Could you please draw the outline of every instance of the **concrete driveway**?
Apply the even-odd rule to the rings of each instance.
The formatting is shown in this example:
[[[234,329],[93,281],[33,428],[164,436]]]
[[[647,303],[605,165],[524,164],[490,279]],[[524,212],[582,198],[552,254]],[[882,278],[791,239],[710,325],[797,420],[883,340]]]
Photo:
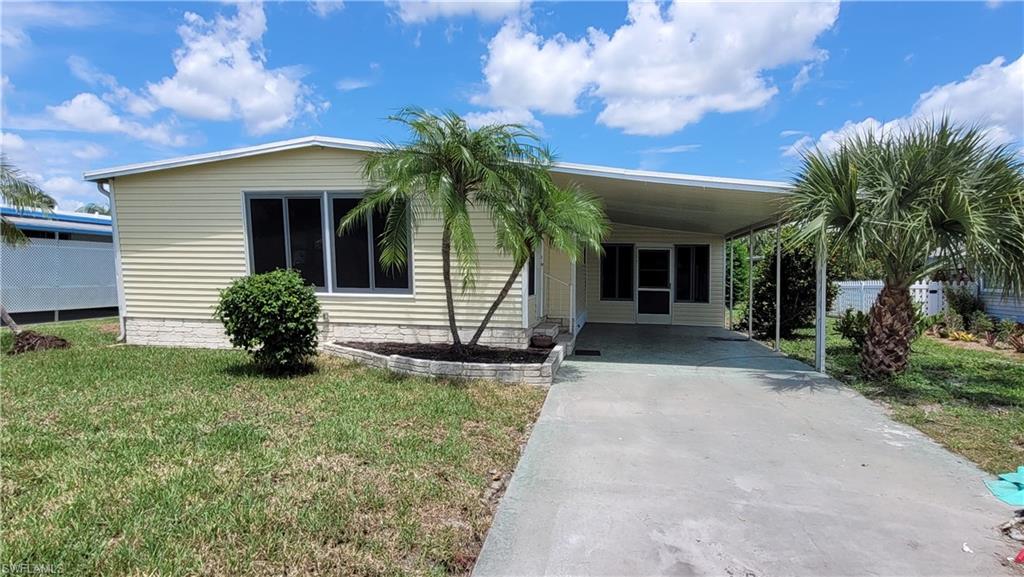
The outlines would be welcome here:
[[[938,575],[1003,575],[1014,571],[1001,562],[1020,548],[999,535],[997,526],[1011,517],[1013,511],[990,496],[981,481],[987,476],[972,464],[948,452],[912,428],[891,421],[877,404],[755,343],[734,341],[737,335],[724,330],[675,327],[588,325],[578,338],[578,349],[600,349],[601,357],[574,356],[562,367],[490,530],[473,574],[479,577],[499,575],[721,575],[725,576]]]

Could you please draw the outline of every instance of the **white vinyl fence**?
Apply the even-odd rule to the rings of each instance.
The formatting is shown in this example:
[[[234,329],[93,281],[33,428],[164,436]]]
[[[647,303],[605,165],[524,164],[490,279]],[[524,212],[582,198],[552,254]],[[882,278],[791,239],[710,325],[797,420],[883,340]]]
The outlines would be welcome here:
[[[840,315],[848,309],[868,312],[875,301],[883,286],[883,282],[879,280],[867,281],[843,281],[836,283],[839,287],[840,291],[829,313],[833,315]],[[926,314],[932,315],[941,312],[945,305],[943,289],[944,283],[936,282],[919,282],[910,287],[911,296],[914,302],[920,305]]]
[[[117,306],[115,259],[113,244],[105,243],[34,238],[26,245],[15,247],[0,245],[0,301],[11,313],[57,310],[66,310],[113,307]]]

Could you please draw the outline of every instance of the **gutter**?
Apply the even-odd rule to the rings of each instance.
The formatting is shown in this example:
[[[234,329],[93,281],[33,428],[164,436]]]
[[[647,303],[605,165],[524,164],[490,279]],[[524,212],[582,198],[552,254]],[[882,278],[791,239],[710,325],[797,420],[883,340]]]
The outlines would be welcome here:
[[[97,190],[108,199],[110,208],[113,242],[115,250],[115,261],[116,287],[119,315],[119,329],[118,342],[125,342],[126,338],[125,296],[121,262],[121,258],[117,215],[113,185],[113,179],[96,182]],[[109,184],[109,190],[104,188],[104,184]]]

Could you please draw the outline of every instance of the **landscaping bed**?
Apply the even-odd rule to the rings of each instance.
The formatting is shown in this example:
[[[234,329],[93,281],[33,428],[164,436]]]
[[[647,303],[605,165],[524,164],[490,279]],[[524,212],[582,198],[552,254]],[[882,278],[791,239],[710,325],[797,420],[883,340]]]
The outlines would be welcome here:
[[[828,319],[826,369],[831,376],[844,381],[865,395],[886,405],[895,419],[914,426],[945,446],[972,460],[989,473],[1009,472],[1024,464],[1024,360],[1015,354],[985,350],[968,350],[947,342],[925,336],[913,342],[909,370],[888,382],[876,383],[861,378],[858,369],[859,357],[849,342],[837,335],[834,319]],[[794,338],[781,340],[781,350],[791,356],[813,366],[814,352],[814,329],[802,329]]]
[[[537,348],[517,349],[464,345],[460,353],[456,352],[450,344],[429,344],[382,342],[371,343],[365,342],[340,342],[343,346],[360,349],[387,356],[398,355],[418,359],[475,363],[544,363],[552,348]]]
[[[549,349],[528,349],[522,350],[489,348],[487,353],[480,352],[478,358],[485,360],[470,362],[463,360],[440,360],[433,358],[423,358],[402,354],[408,352],[447,358],[466,359],[466,355],[453,355],[446,351],[451,345],[438,345],[383,343],[330,343],[322,346],[325,353],[371,366],[405,374],[449,378],[484,379],[514,384],[550,386],[557,371],[565,356],[565,347],[559,343]],[[486,347],[474,347],[479,352]],[[517,359],[530,359],[524,363]]]
[[[492,382],[418,378],[362,367],[324,355],[316,360],[317,371],[291,379],[260,376],[242,351],[113,346],[117,334],[103,331],[105,320],[43,326],[45,332],[69,339],[72,348],[4,357],[0,372],[3,419],[0,423],[0,524],[3,528],[0,567],[38,566],[62,575],[468,575],[491,522],[494,502],[544,401],[545,391],[535,387],[500,385]],[[4,333],[3,350],[11,345],[10,333]]]

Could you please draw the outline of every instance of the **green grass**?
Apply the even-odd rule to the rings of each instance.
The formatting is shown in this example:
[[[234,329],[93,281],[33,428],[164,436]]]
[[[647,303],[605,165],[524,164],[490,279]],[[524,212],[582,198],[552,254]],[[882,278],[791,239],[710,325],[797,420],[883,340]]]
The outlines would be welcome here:
[[[266,378],[254,373],[240,352],[114,346],[115,334],[100,331],[101,322],[91,321],[41,327],[72,341],[72,349],[2,357],[2,429],[0,435],[2,542],[0,564],[43,564],[68,575],[125,575],[248,574],[441,575],[466,571],[490,523],[490,509],[480,498],[490,479],[488,471],[513,469],[526,428],[535,418],[545,394],[537,388],[407,378],[322,358],[315,373],[291,379]],[[10,334],[4,334],[3,349],[9,348]]]
[[[861,378],[857,369],[858,357],[849,343],[834,332],[834,321],[830,319],[828,325],[826,363],[829,374],[843,380],[868,397],[881,401],[891,408],[893,417],[914,426],[949,448],[975,461],[981,468],[993,473],[1011,471],[1024,464],[1024,361],[994,352],[956,348],[931,337],[923,337],[914,342],[909,371],[888,382],[873,383]],[[781,341],[782,351],[813,366],[814,347],[813,329],[801,331],[795,339]]]

